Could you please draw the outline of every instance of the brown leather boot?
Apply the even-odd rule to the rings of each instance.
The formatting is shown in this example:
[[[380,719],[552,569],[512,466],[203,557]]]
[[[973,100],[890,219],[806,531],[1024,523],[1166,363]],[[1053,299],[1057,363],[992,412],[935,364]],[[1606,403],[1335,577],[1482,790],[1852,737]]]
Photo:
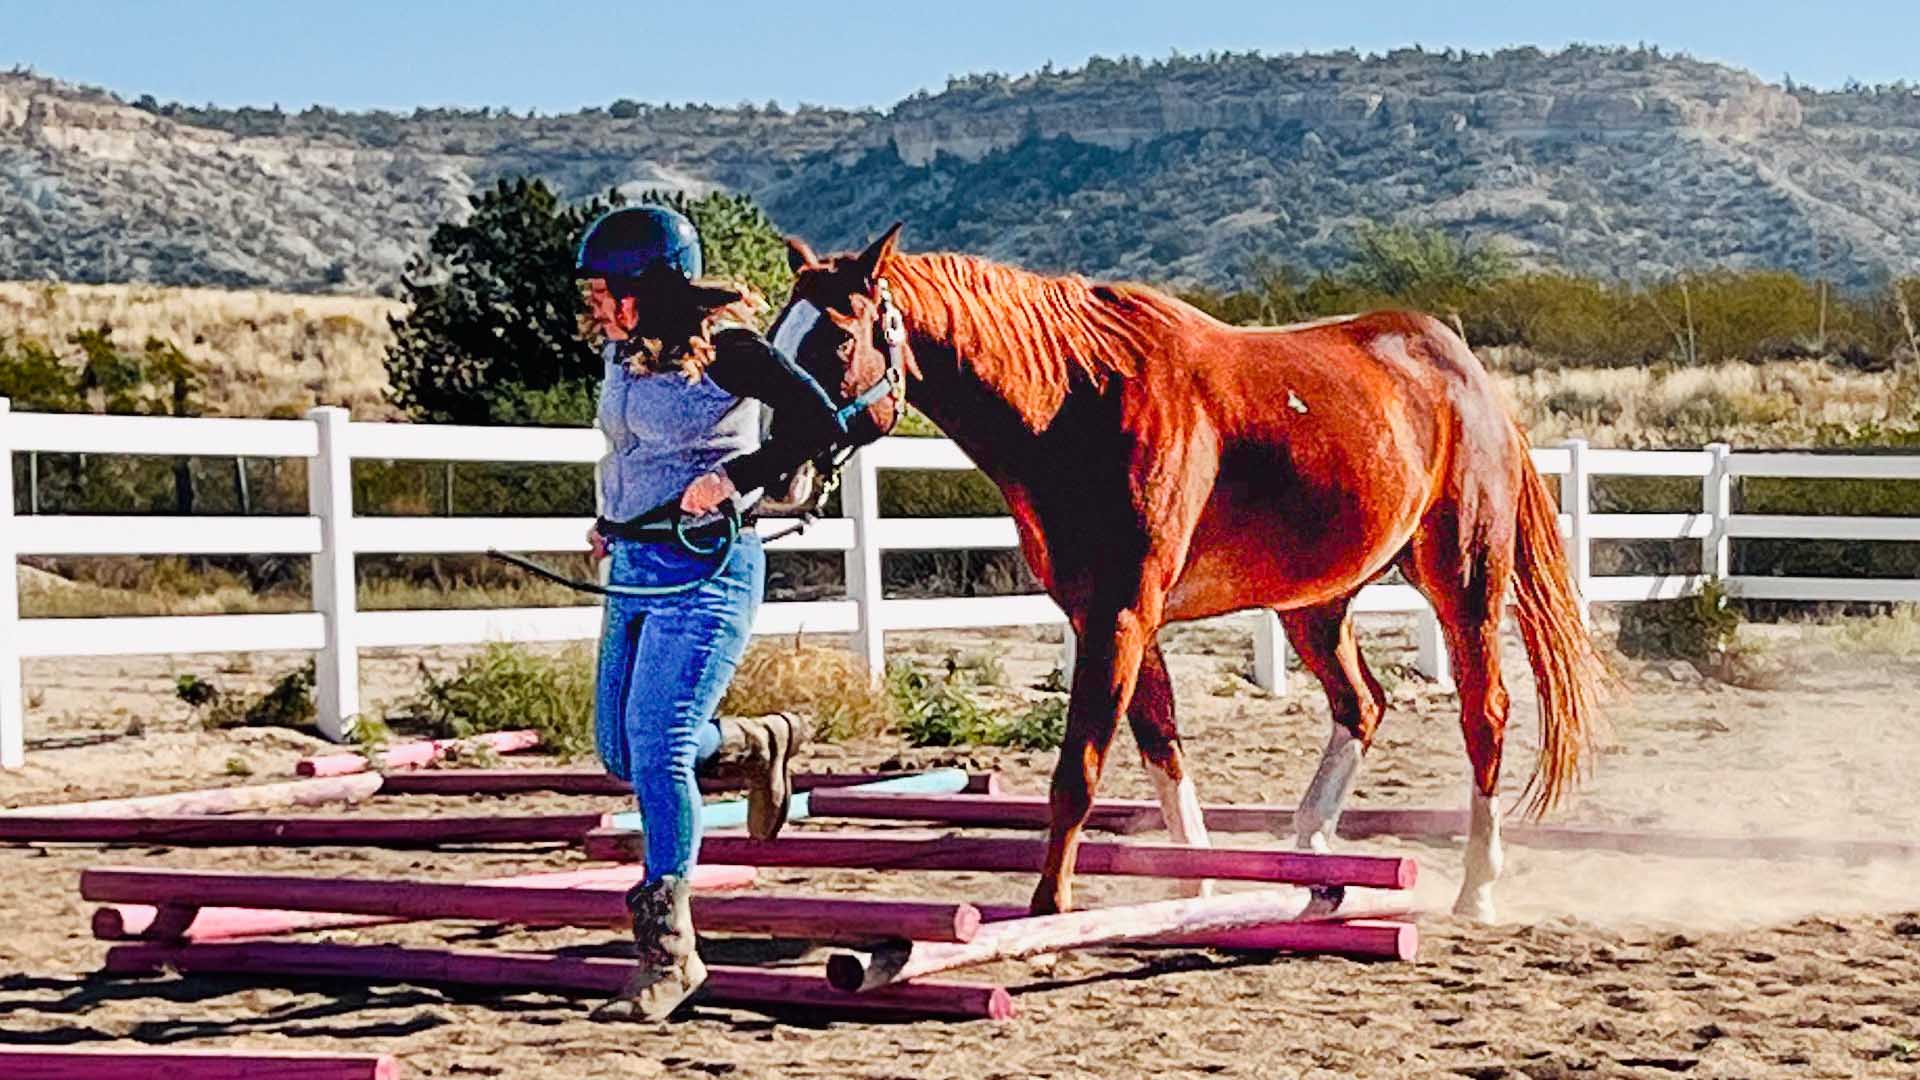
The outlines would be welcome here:
[[[709,776],[743,780],[748,794],[748,830],[755,839],[768,840],[776,837],[787,819],[792,798],[791,763],[798,749],[811,736],[806,722],[790,714],[775,713],[757,717],[722,717],[717,720],[721,733],[721,745],[706,765]]]
[[[665,1020],[706,981],[707,971],[697,951],[696,933],[690,914],[690,886],[684,878],[665,876],[654,882],[637,885],[626,894],[640,965],[617,996],[593,1010],[593,1019],[656,1022]]]

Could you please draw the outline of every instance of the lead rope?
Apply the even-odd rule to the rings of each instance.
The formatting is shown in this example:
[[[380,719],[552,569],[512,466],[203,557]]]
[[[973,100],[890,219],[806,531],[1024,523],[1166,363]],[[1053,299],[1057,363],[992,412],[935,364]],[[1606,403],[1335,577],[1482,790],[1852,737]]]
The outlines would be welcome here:
[[[731,552],[742,527],[739,509],[729,501],[721,519],[726,529],[720,540],[708,548],[696,544],[685,533],[685,517],[673,517],[673,535],[682,549],[697,556],[715,558],[712,567],[703,574],[689,581],[657,586],[631,585],[608,585],[571,578],[523,557],[489,548],[486,555],[520,568],[541,578],[581,593],[604,596],[644,599],[683,594],[716,579],[730,560]]]

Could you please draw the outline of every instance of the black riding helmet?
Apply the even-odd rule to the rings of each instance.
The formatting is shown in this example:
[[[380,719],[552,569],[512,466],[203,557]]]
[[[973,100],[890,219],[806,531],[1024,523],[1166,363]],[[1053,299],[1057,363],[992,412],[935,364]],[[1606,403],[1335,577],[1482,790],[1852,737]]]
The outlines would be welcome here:
[[[675,271],[688,283],[701,277],[703,263],[701,242],[696,228],[687,217],[669,208],[651,205],[619,208],[602,215],[587,227],[577,250],[574,273],[576,279],[605,278],[613,288],[630,287],[661,270]]]

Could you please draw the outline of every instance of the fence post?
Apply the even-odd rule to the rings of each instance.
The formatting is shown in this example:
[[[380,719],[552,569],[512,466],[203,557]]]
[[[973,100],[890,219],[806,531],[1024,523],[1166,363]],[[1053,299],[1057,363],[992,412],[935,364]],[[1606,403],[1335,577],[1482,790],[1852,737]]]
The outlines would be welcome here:
[[[1432,606],[1424,606],[1416,615],[1414,635],[1415,647],[1415,669],[1435,684],[1438,689],[1448,691],[1456,689],[1440,623]]]
[[[17,545],[15,522],[10,400],[0,395],[0,768],[13,769],[24,765],[24,703],[19,648],[19,607]]]
[[[320,520],[321,552],[313,557],[313,605],[323,618],[323,646],[316,658],[315,692],[316,722],[325,737],[340,742],[349,735],[360,708],[357,639],[355,631],[356,591],[350,448],[347,444],[349,413],[340,407],[319,407],[308,412],[318,431],[318,453],[308,469],[309,511]]]
[[[1254,683],[1270,694],[1284,694],[1287,690],[1287,641],[1277,613],[1271,609],[1261,609],[1256,615],[1254,630]]]
[[[1588,445],[1585,439],[1568,439],[1563,445],[1569,455],[1569,470],[1561,477],[1560,494],[1561,512],[1568,515],[1571,527],[1566,544],[1572,578],[1578,594],[1579,610],[1583,625],[1590,625],[1590,596],[1592,577],[1592,565],[1589,517],[1591,512],[1591,479],[1585,458]]]
[[[1717,582],[1731,575],[1729,528],[1732,509],[1732,483],[1729,466],[1730,446],[1725,443],[1711,443],[1706,448],[1712,458],[1712,465],[1703,482],[1702,506],[1711,523],[1709,535],[1702,541],[1701,574],[1705,580]]]
[[[846,554],[846,592],[857,608],[856,651],[865,662],[871,678],[877,682],[884,676],[884,632],[879,616],[881,602],[884,596],[881,551],[878,544],[879,500],[877,468],[871,448],[864,448],[855,454],[842,475],[841,494],[843,514],[854,521],[854,545]]]

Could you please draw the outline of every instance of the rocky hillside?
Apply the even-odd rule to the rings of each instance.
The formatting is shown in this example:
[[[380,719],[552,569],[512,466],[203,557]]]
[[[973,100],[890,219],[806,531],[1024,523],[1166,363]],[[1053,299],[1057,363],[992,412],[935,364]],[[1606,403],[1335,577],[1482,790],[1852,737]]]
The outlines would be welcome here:
[[[1742,71],[1650,51],[1575,49],[1563,52],[1337,54],[1270,58],[1241,55],[1151,63],[1097,60],[1077,71],[960,79],[879,112],[616,105],[552,118],[442,109],[400,115],[193,109],[119,98],[25,74],[0,75],[0,277],[207,284],[356,292],[392,285],[431,224],[462,211],[466,194],[502,175],[533,173],[575,196],[619,186],[725,187],[755,194],[782,225],[826,248],[852,246],[897,217],[908,220],[910,246],[966,248],[1040,267],[1168,281],[1230,283],[1258,256],[1315,268],[1339,261],[1345,229],[1366,219],[1427,223],[1502,243],[1526,264],[1637,278],[1697,265],[1777,266],[1856,284],[1920,269],[1920,97],[1906,87],[1822,94],[1767,84]]]

